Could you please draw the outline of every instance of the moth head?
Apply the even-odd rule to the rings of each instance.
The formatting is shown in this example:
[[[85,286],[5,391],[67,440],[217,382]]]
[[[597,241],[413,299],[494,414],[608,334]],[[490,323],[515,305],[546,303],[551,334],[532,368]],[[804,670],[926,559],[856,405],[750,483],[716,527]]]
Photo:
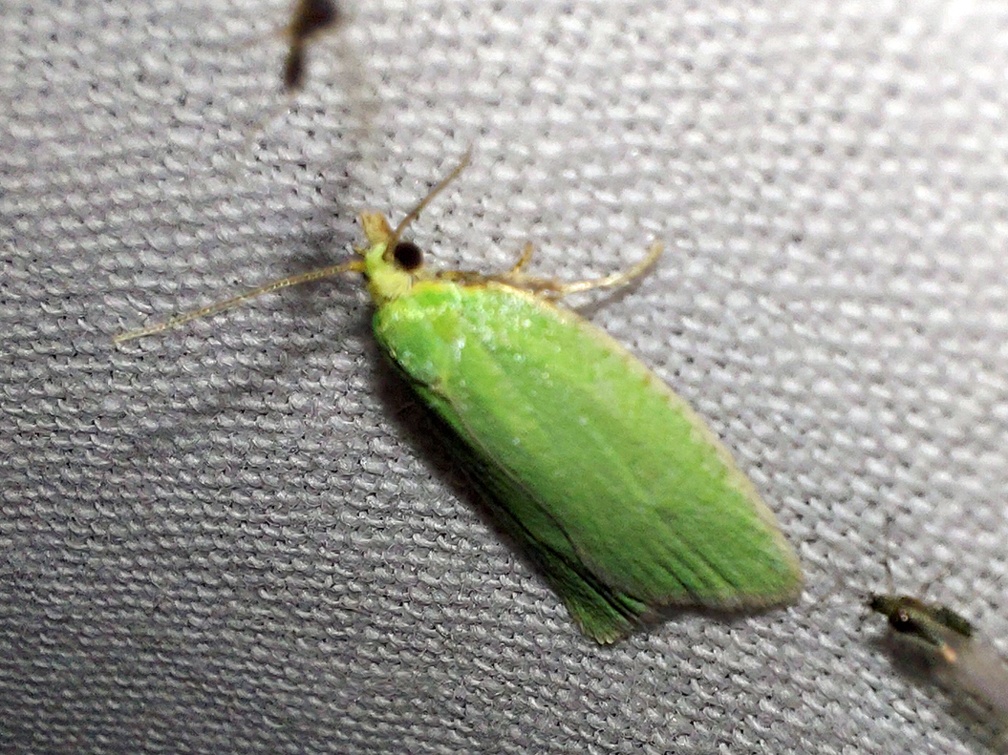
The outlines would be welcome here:
[[[411,242],[397,239],[385,216],[379,213],[362,213],[360,217],[368,244],[356,251],[364,257],[363,270],[368,282],[368,288],[375,303],[379,305],[403,295],[409,291],[415,281],[415,274],[422,268],[422,255],[419,248]]]
[[[361,213],[360,219],[369,245],[356,251],[367,259],[373,256],[372,266],[378,262],[377,257],[381,256],[381,262],[407,273],[415,272],[422,268],[424,263],[422,250],[414,242],[400,238],[396,232],[392,230],[385,216],[379,213]]]

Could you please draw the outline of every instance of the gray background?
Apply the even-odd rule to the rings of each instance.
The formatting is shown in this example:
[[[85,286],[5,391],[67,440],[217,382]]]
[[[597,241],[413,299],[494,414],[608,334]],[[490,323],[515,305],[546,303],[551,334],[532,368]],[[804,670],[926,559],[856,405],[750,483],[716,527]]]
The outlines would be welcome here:
[[[1008,639],[1005,562],[1008,423],[1008,13],[1000,2],[686,3],[644,2],[348,2],[345,28],[312,48],[309,84],[286,111],[277,90],[284,43],[268,36],[289,11],[282,0],[162,0],[147,3],[2,0],[0,38],[0,734],[4,750],[350,752],[974,752],[994,745],[993,729],[886,649],[882,621],[860,607],[864,590],[886,588],[888,561],[899,589],[931,595],[974,617],[1002,652]],[[607,273],[638,259],[655,236],[669,246],[654,272],[622,295],[571,301],[637,353],[707,418],[774,509],[807,570],[808,589],[795,607],[730,621],[687,613],[608,649],[581,638],[555,596],[489,524],[419,406],[384,365],[369,334],[369,301],[355,279],[304,287],[161,337],[114,348],[110,336],[267,280],[344,258],[360,237],[354,213],[371,207],[398,217],[473,144],[474,164],[413,230],[438,267],[504,268],[527,239],[539,245],[534,271],[565,278]]]

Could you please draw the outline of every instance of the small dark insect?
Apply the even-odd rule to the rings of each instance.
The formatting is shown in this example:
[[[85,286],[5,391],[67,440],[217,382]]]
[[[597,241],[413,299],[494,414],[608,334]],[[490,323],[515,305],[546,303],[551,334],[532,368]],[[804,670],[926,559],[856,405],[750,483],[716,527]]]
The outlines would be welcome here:
[[[283,32],[290,42],[283,70],[283,85],[285,90],[292,93],[297,91],[303,86],[306,75],[306,48],[315,37],[335,27],[342,19],[342,15],[333,0],[297,0],[290,22]]]
[[[1008,668],[992,645],[978,637],[972,624],[958,613],[943,605],[926,602],[908,595],[884,594],[871,594],[868,601],[869,608],[886,616],[891,630],[899,640],[918,649],[933,663],[941,679],[968,692],[1002,714],[1008,714]]]
[[[915,641],[940,656],[948,663],[955,663],[958,659],[958,648],[974,637],[974,630],[969,621],[947,607],[928,603],[908,595],[874,594],[869,596],[868,607],[886,616],[892,631],[909,641]]]
[[[886,617],[892,640],[923,663],[943,686],[956,692],[962,691],[995,712],[999,720],[1008,723],[1008,667],[994,646],[981,635],[972,622],[948,606],[896,592],[890,564],[885,561],[888,589],[885,593],[869,593],[866,597],[866,607]],[[885,519],[885,530],[888,535],[892,520],[891,514]]]

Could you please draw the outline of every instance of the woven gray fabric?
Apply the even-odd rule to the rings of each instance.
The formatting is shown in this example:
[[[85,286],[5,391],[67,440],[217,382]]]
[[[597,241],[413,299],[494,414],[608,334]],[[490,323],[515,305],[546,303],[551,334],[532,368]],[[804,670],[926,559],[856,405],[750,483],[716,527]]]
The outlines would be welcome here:
[[[0,403],[0,737],[5,751],[208,752],[678,752],[964,753],[998,745],[996,728],[887,651],[882,620],[862,608],[865,590],[887,588],[887,561],[897,588],[938,598],[973,618],[1004,652],[1008,466],[1008,15],[999,3],[845,1],[817,9],[797,0],[751,8],[749,3],[346,2],[347,25],[310,50],[308,87],[278,114],[282,41],[268,36],[289,10],[284,0],[131,3],[5,0],[0,35],[0,249]],[[383,363],[369,332],[369,304],[356,279],[302,287],[160,337],[113,348],[110,336],[267,280],[344,258],[360,237],[354,213],[375,208],[399,218],[473,144],[474,164],[414,227],[438,267],[506,268],[527,239],[538,245],[533,271],[569,278],[603,274],[637,261],[653,237],[670,249],[652,273],[627,292],[571,302],[643,358],[709,421],[765,496],[802,558],[809,586],[795,607],[729,620],[687,612],[609,649],[580,637],[555,595],[486,520],[449,452],[430,440],[426,413]]]

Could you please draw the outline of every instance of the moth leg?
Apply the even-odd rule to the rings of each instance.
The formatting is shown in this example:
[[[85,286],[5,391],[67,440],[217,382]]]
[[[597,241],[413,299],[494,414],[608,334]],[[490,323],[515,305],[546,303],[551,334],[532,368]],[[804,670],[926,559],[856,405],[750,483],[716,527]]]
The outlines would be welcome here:
[[[589,290],[622,286],[641,276],[657,259],[664,249],[661,243],[655,242],[649,249],[646,257],[629,268],[598,279],[564,282],[551,279],[536,278],[524,275],[521,270],[531,257],[532,249],[530,244],[526,246],[519,260],[509,272],[503,275],[489,276],[483,279],[500,282],[540,294],[550,299],[559,299],[571,294],[584,292]]]
[[[551,300],[559,299],[571,294],[602,288],[611,288],[624,285],[641,276],[657,259],[663,251],[662,243],[656,242],[649,249],[646,257],[629,268],[601,278],[588,280],[565,282],[551,279],[528,276],[521,272],[532,256],[534,249],[532,243],[526,244],[519,259],[509,271],[499,274],[487,275],[472,271],[450,270],[437,272],[435,278],[463,284],[481,285],[490,282],[501,283],[540,295]]]
[[[558,298],[595,289],[619,287],[628,284],[645,273],[654,263],[663,252],[663,244],[656,242],[649,247],[647,255],[640,261],[625,270],[617,272],[601,278],[563,283],[557,283],[556,288],[552,290]]]
[[[526,242],[518,259],[507,274],[512,276],[516,276],[520,275],[522,270],[531,259],[534,252],[534,245],[530,242]]]
[[[470,283],[483,283],[487,281],[503,282],[518,287],[538,291],[557,284],[553,281],[529,277],[522,273],[523,268],[528,264],[534,252],[534,245],[529,241],[524,246],[518,259],[512,267],[505,273],[487,275],[473,271],[459,270],[446,270],[435,273],[438,279],[465,284]]]

